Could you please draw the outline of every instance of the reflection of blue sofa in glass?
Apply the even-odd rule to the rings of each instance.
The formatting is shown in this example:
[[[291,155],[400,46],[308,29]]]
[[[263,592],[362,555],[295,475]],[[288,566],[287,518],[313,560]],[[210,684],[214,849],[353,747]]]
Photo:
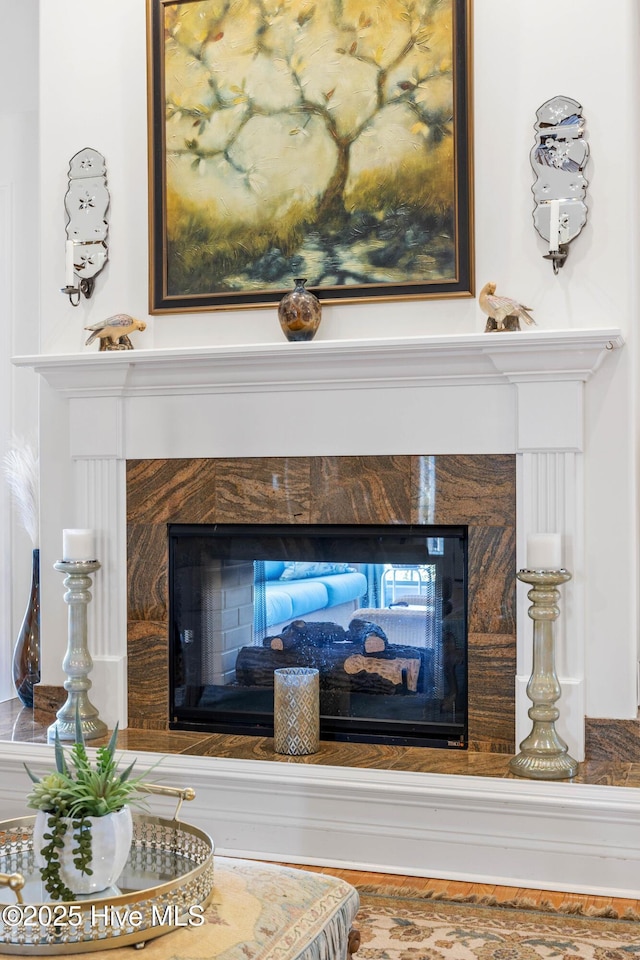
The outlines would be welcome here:
[[[326,611],[344,604],[352,604],[351,609],[355,607],[355,601],[364,596],[367,590],[367,581],[365,576],[346,563],[282,561],[264,561],[264,599],[266,611],[266,620],[263,626],[270,627],[307,616],[315,611]],[[324,614],[322,620],[332,619],[330,615]]]

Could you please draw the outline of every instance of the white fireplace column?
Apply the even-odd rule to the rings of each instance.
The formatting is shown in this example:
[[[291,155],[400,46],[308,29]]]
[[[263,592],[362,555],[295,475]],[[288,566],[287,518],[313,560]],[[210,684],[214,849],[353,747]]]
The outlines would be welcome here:
[[[96,552],[102,568],[93,576],[93,602],[88,605],[88,634],[90,650],[94,665],[89,677],[92,682],[90,696],[102,719],[112,727],[118,721],[123,729],[127,724],[127,575],[126,512],[126,464],[121,426],[123,399],[115,397],[89,397],[70,402],[70,446],[78,526],[95,529],[96,533]],[[92,431],[85,429],[89,422],[95,424]]]
[[[572,575],[572,579],[560,589],[560,615],[554,626],[556,639],[556,669],[563,692],[557,705],[561,712],[556,728],[569,747],[569,754],[579,761],[584,759],[585,744],[584,621],[584,488],[583,423],[584,387],[581,381],[555,383],[518,381],[516,385],[518,396],[517,480],[517,568],[527,567],[526,538],[529,533],[555,532],[562,536],[562,564]],[[525,692],[532,668],[532,648],[533,622],[528,615],[529,604],[526,585],[517,583],[516,749],[533,725],[527,713],[532,704]],[[559,411],[569,415],[560,417]]]
[[[75,525],[96,528],[101,570],[96,574],[89,614],[90,649],[94,660],[92,698],[106,722],[126,724],[126,460],[139,458],[412,454],[517,454],[517,565],[524,568],[526,534],[549,531],[562,534],[563,562],[574,578],[562,588],[557,647],[557,670],[563,688],[558,729],[576,760],[583,758],[585,705],[583,489],[584,479],[584,386],[612,348],[624,345],[618,329],[457,335],[374,341],[319,341],[314,343],[90,353],[15,358],[14,364],[34,367],[53,389],[68,400],[68,481],[75,494]],[[531,671],[532,634],[525,588],[519,584],[516,693],[517,743],[530,731],[526,685]],[[310,425],[306,431],[272,430],[279,411],[291,404],[303,406]],[[43,542],[42,577],[60,577],[49,569],[58,548],[59,531]],[[345,403],[349,404],[350,422],[358,424],[357,439],[335,429],[336,419],[344,416]],[[414,418],[405,415],[392,420],[393,410],[438,410],[438,416]],[[65,647],[64,638],[50,636],[51,643],[59,642],[61,662]],[[61,682],[45,675],[44,683]]]

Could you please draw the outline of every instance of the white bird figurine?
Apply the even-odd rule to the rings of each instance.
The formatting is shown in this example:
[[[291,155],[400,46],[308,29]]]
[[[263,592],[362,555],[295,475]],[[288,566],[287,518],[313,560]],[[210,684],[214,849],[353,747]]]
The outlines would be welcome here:
[[[511,298],[500,296],[495,296],[496,283],[490,282],[485,284],[479,295],[479,303],[482,310],[487,316],[495,321],[497,330],[506,330],[505,321],[507,317],[515,317],[523,320],[530,325],[536,323],[528,312],[531,308],[523,305]]]
[[[92,332],[86,341],[85,345],[90,345],[95,339],[100,338],[100,351],[106,350],[133,349],[133,346],[127,334],[137,330],[142,331],[146,330],[146,322],[136,319],[126,314],[116,314],[85,329]]]

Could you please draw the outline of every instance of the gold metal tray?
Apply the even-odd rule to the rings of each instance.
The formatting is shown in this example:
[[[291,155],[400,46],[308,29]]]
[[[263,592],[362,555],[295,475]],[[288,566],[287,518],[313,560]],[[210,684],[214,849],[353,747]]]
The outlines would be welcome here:
[[[205,832],[189,824],[144,814],[133,814],[134,832],[129,858],[117,885],[71,902],[49,901],[34,862],[33,841],[34,816],[0,822],[0,872],[5,885],[0,887],[0,954],[68,954],[139,944],[181,927],[202,925],[204,911],[213,891],[214,843]],[[151,787],[148,792],[180,795],[180,799],[192,799],[193,791]]]

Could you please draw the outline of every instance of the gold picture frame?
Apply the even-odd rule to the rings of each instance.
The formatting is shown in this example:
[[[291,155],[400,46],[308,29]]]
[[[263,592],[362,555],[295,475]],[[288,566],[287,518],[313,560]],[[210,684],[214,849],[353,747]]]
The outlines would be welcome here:
[[[148,0],[149,146],[150,184],[150,312],[163,313],[268,306],[276,303],[301,275],[323,303],[461,297],[473,295],[473,194],[471,116],[471,0],[386,0],[373,8],[367,0]]]

